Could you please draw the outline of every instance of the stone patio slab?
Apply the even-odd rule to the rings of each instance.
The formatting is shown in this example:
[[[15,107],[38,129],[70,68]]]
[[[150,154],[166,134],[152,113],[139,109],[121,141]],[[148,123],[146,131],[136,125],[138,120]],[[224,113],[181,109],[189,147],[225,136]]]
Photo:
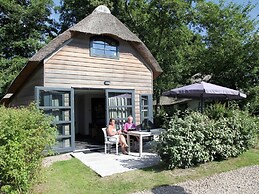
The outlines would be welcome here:
[[[121,173],[129,171],[156,165],[159,163],[160,159],[158,155],[153,153],[143,153],[142,157],[140,158],[138,153],[130,153],[130,155],[125,155],[121,154],[117,155],[113,154],[106,154],[98,152],[86,153],[88,152],[74,152],[76,153],[71,153],[72,156],[78,159],[87,166],[89,167],[102,177],[109,176],[117,173]]]

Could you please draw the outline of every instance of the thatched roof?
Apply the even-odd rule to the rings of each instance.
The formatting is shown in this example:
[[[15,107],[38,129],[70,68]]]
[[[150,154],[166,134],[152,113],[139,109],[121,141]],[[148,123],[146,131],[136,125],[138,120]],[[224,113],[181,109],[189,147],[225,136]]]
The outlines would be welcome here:
[[[43,59],[54,51],[66,41],[70,39],[72,37],[72,33],[75,32],[79,32],[87,34],[98,35],[102,35],[102,34],[115,36],[123,40],[131,42],[137,42],[141,43],[141,40],[134,34],[120,21],[114,16],[112,15],[113,14],[96,11],[94,11],[94,12],[64,32],[54,39],[47,45],[44,47],[31,58],[30,61],[38,61],[43,60]]]
[[[156,60],[148,49],[142,41],[133,33],[119,20],[111,14],[108,8],[104,6],[99,6],[88,16],[75,25],[64,32],[51,41],[46,46],[41,49],[31,58],[27,64],[16,78],[12,83],[7,92],[8,93],[15,93],[19,87],[23,84],[26,79],[40,63],[43,60],[48,57],[56,51],[67,41],[72,38],[75,32],[96,35],[110,35],[126,41],[130,43],[140,53],[143,58],[153,71],[153,77],[155,78],[161,74],[162,70]]]

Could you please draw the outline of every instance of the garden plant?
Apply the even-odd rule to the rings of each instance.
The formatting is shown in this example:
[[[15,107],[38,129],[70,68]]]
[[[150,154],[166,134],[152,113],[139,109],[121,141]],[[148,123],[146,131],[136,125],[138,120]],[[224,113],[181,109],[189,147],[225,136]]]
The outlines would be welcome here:
[[[0,188],[0,193],[26,193],[31,187],[39,174],[41,166],[42,159],[44,156],[44,151],[55,142],[56,129],[51,126],[52,119],[44,114],[32,104],[27,108],[6,108],[1,105],[0,110],[1,114],[0,119]]]
[[[216,160],[217,161],[226,159],[230,157],[235,157],[247,150],[255,144],[258,132],[258,120],[247,112],[239,110],[236,106],[227,108],[223,105],[216,104],[207,109],[207,111],[203,114],[199,112],[191,111],[187,111],[183,114],[178,113],[173,116],[167,126],[167,131],[161,135],[157,147],[158,154],[160,155],[162,160],[167,164],[169,168],[179,167],[186,168],[210,161]]]

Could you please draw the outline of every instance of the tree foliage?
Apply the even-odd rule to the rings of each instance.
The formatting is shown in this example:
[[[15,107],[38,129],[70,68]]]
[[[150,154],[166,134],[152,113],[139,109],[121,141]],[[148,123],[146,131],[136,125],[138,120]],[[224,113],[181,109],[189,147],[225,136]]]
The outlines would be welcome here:
[[[258,84],[257,76],[258,58],[258,31],[256,31],[256,21],[250,19],[249,14],[253,7],[253,5],[249,4],[243,6],[232,3],[226,5],[222,2],[219,4],[210,3],[204,3],[198,4],[195,14],[196,14],[195,27],[198,33],[202,35],[202,41],[204,44],[204,49],[200,55],[200,57],[203,63],[198,66],[201,73],[205,75],[208,74],[212,75],[212,82],[236,89],[248,89],[251,85]]]
[[[56,9],[60,14],[60,22],[61,20],[59,27],[61,32],[62,32],[66,30],[73,25],[77,23],[91,13],[97,6],[101,4],[105,4],[109,7],[111,7],[113,4],[111,0],[79,0],[73,1],[65,0],[61,0],[60,3],[61,5],[56,7]]]
[[[0,57],[0,93],[0,97],[4,95],[9,85],[15,78],[16,77],[23,66],[27,62],[27,58],[21,57],[15,57],[11,59],[6,59],[2,57],[1,59]]]
[[[132,17],[132,27],[147,46],[158,61],[164,72],[155,82],[154,88],[155,90],[155,96],[159,96],[161,92],[169,88],[171,88],[181,83],[186,83],[190,76],[190,66],[197,61],[197,50],[201,49],[201,44],[199,40],[199,36],[195,35],[188,26],[191,20],[194,7],[191,4],[197,1],[175,1],[177,0],[163,1],[153,0],[145,3],[145,7],[139,3],[137,8],[134,1],[130,1],[127,9]]]
[[[56,30],[54,29],[53,24],[53,20],[49,18],[53,4],[52,0],[0,0],[0,70],[0,93],[1,91],[0,97],[2,97],[7,87],[13,79],[18,73],[25,64],[29,57],[33,56],[45,43],[49,38],[54,36]]]

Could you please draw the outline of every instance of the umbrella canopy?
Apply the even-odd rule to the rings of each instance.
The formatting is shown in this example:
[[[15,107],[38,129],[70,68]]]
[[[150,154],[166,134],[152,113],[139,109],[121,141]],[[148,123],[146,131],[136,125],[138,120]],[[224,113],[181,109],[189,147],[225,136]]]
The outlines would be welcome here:
[[[246,98],[246,94],[242,93],[239,91],[213,84],[204,82],[199,82],[201,83],[196,83],[178,88],[172,89],[169,91],[163,92],[162,95],[165,96],[183,98],[200,99],[202,102],[202,106],[201,108],[203,112],[203,103],[204,99],[228,100],[235,100],[242,99]]]
[[[164,92],[162,95],[166,96],[184,98],[201,98],[207,99],[205,98],[219,99],[236,100],[246,98],[246,94],[242,93],[239,91],[213,84],[204,82],[199,82],[201,83],[196,83],[178,88],[172,89],[169,91]]]

